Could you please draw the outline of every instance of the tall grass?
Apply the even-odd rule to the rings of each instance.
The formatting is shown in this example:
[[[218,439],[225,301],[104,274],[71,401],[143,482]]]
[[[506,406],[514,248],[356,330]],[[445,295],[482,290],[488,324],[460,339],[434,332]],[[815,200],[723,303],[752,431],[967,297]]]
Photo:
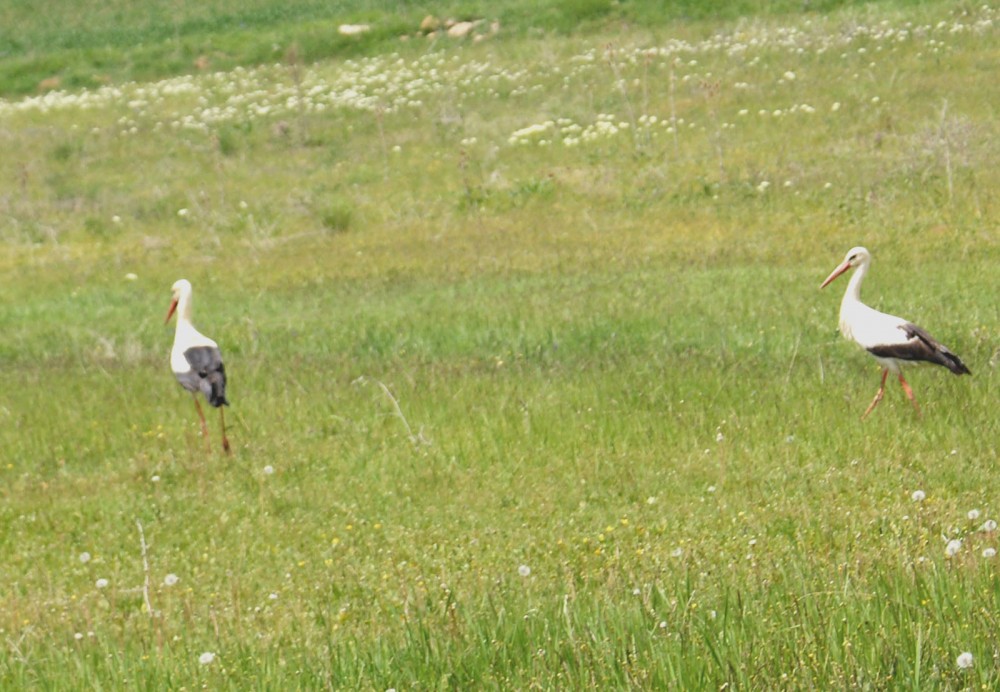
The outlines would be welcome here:
[[[530,687],[951,688],[996,685],[997,503],[992,483],[997,452],[997,128],[990,99],[997,48],[994,10],[933,4],[913,8],[869,7],[819,16],[717,21],[471,44],[404,47],[397,54],[313,65],[287,55],[274,67],[0,103],[0,499],[0,679],[7,688],[331,688]],[[924,418],[894,388],[867,421],[858,420],[878,385],[878,368],[835,331],[841,285],[817,291],[820,280],[859,242],[875,253],[864,299],[920,323],[958,352],[974,373],[966,379],[929,367],[909,373]],[[194,322],[221,344],[230,377],[232,457],[205,453],[194,407],[167,370],[171,328],[162,324],[172,282],[183,275],[194,283]]]

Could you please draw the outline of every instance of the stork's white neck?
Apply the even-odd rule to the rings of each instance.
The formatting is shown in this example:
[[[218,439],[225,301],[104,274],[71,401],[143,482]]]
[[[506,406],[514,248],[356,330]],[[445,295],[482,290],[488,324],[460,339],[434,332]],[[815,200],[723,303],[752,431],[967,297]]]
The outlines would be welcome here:
[[[177,326],[180,326],[181,322],[186,322],[191,325],[191,294],[184,290],[177,298]]]
[[[861,285],[867,273],[869,266],[869,261],[864,261],[858,265],[850,279],[848,284],[842,301],[842,305],[851,302],[860,302],[860,291]]]
[[[192,306],[192,295],[190,291],[181,291],[178,296],[177,301],[176,315],[177,321],[177,330],[180,331],[186,327],[191,327]]]
[[[862,311],[866,309],[860,301],[860,289],[869,267],[869,261],[865,260],[856,267],[843,296],[840,310],[839,321],[840,331],[846,338],[851,339],[853,334],[852,323],[852,317],[860,307]]]

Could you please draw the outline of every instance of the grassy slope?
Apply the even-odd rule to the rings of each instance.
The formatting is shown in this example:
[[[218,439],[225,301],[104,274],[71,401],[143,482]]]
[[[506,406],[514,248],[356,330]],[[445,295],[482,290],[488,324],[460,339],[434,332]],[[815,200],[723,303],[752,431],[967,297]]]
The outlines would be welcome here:
[[[940,35],[942,56],[922,37],[894,44],[864,38],[835,53],[765,47],[736,62],[711,49],[678,63],[627,61],[628,48],[665,42],[656,30],[434,49],[432,56],[525,71],[494,95],[482,84],[452,84],[421,105],[377,116],[349,109],[230,122],[204,131],[155,127],[194,107],[197,94],[131,110],[123,99],[99,109],[4,115],[0,335],[3,571],[10,588],[0,603],[0,673],[6,685],[281,687],[544,686],[773,686],[995,684],[997,578],[980,553],[996,539],[975,529],[998,511],[991,484],[997,451],[996,117],[988,94],[997,57],[994,36]],[[856,420],[877,386],[877,371],[834,332],[841,283],[819,294],[818,281],[859,241],[877,253],[865,297],[877,306],[918,319],[961,354],[976,375],[961,379],[926,368],[911,375],[926,416],[918,421],[895,388],[869,422]],[[164,372],[170,332],[160,324],[171,282],[183,273],[196,284],[196,322],[223,344],[232,379],[234,459],[205,458],[190,403]],[[606,111],[628,120],[628,109],[696,123],[674,139],[664,130],[649,142],[624,135],[577,148],[507,144],[513,130],[563,116],[585,124]],[[816,32],[837,35],[852,26],[962,19],[944,7],[840,15]],[[143,610],[137,519],[148,539],[153,620]],[[670,33],[696,43],[718,27],[695,23]],[[959,558],[946,561],[942,536],[966,538]],[[964,649],[975,652],[977,668],[960,674],[953,660]],[[600,58],[577,73],[570,57],[593,47]],[[812,103],[815,114],[757,115]],[[308,72],[331,82],[342,67],[326,64]],[[276,84],[295,80],[295,65],[271,73]],[[213,666],[196,663],[204,650],[220,654]]]
[[[242,2],[219,0],[195,3],[155,2],[134,3],[123,0],[40,3],[12,0],[0,7],[0,95],[28,94],[49,89],[55,79],[61,88],[93,87],[130,80],[144,80],[211,69],[224,70],[239,65],[270,64],[293,52],[307,62],[377,53],[396,49],[402,36],[416,37],[422,19],[430,13],[444,19],[484,19],[500,22],[505,34],[512,36],[553,32],[566,33],[615,22],[636,23],[643,26],[668,26],[672,21],[820,11],[857,4],[856,0],[821,0],[805,3],[788,0],[729,0],[672,2],[668,4],[646,0],[613,3],[602,0],[563,0],[543,5],[525,0],[507,0],[501,4],[471,0],[429,4],[372,0],[342,0],[336,3],[305,0],[277,4],[269,0]],[[368,23],[373,29],[363,37],[343,37],[336,31],[338,25],[354,23]]]

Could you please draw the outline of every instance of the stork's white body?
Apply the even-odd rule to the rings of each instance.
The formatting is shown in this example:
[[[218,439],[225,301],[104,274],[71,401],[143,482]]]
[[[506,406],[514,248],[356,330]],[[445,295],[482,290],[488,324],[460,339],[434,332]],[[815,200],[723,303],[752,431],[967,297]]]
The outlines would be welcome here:
[[[192,367],[184,354],[192,348],[207,348],[219,351],[218,346],[215,341],[197,331],[190,321],[190,308],[188,308],[188,316],[185,317],[180,303],[177,310],[177,326],[170,358],[171,369],[179,378],[191,373]]]
[[[840,331],[846,339],[853,341],[866,350],[888,345],[905,345],[909,340],[906,335],[905,326],[909,323],[905,319],[873,309],[860,301],[860,287],[866,272],[859,269],[851,278],[841,303],[839,322]],[[900,363],[896,358],[879,356],[872,354],[881,365],[897,375],[901,370]]]

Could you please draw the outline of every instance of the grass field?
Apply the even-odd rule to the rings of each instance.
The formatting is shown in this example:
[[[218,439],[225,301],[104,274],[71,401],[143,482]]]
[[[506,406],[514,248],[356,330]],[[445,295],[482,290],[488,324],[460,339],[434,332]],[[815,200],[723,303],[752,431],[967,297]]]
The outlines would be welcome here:
[[[634,22],[632,4],[584,22],[586,30],[512,31],[475,42],[381,40],[322,63],[286,47],[262,66],[246,55],[230,71],[189,74],[187,61],[124,73],[104,85],[0,99],[0,580],[0,686],[6,689],[368,689],[489,688],[992,689],[1000,685],[1000,580],[996,558],[1000,257],[997,9],[977,2],[822,6],[823,13],[704,14],[673,22]],[[819,282],[859,243],[876,257],[862,296],[874,306],[918,321],[963,357],[974,376],[958,378],[931,366],[908,371],[925,415],[918,419],[897,386],[865,422],[858,420],[878,386],[878,366],[836,332],[843,279],[820,292]],[[173,327],[162,325],[174,279],[194,283],[194,323],[221,344],[230,379],[232,457],[219,453],[216,416],[210,416],[213,451],[206,452],[192,404],[167,367]],[[287,38],[309,30],[321,10],[303,3],[280,26]],[[35,57],[64,56],[62,40],[33,24]],[[0,56],[0,73],[14,74],[21,47]],[[106,47],[112,56],[136,55],[125,38]],[[79,30],[88,42],[116,20]],[[244,6],[265,16],[278,10],[263,1]],[[116,17],[140,35],[143,19]]]

